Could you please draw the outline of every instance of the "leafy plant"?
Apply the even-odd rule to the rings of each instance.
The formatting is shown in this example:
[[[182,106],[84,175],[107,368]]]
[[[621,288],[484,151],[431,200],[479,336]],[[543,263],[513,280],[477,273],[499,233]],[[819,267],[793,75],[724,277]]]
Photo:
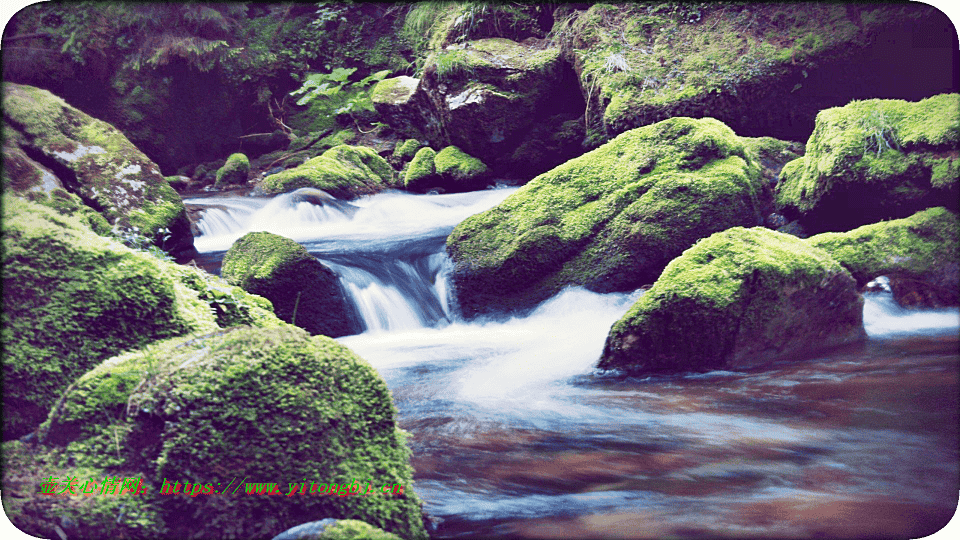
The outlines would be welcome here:
[[[324,108],[333,114],[347,114],[352,115],[364,111],[375,111],[370,96],[370,87],[377,82],[381,81],[389,74],[389,70],[382,70],[372,74],[356,82],[350,82],[349,78],[358,69],[337,67],[328,73],[315,73],[308,76],[300,88],[291,92],[290,96],[301,96],[296,103],[300,106],[306,106],[321,98],[326,104]]]

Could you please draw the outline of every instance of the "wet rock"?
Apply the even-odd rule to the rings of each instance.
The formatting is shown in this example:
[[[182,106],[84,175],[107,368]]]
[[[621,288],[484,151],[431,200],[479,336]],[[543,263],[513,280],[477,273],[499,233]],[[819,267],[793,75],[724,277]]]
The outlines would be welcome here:
[[[81,112],[48,91],[24,85],[5,83],[3,87],[3,112],[5,132],[4,159],[17,167],[5,168],[4,175],[19,194],[51,192],[56,183],[79,197],[85,205],[99,212],[118,236],[133,231],[173,254],[191,251],[193,239],[182,201],[160,172],[159,168],[114,127]]]
[[[810,233],[848,230],[882,220],[904,218],[924,208],[943,206],[957,212],[960,189],[960,94],[943,94],[914,103],[898,100],[870,100],[854,102],[844,107],[824,110],[817,115],[817,126],[807,145],[805,156],[785,165],[777,190],[777,204],[790,219],[798,219]]]
[[[216,178],[215,187],[219,188],[230,185],[239,185],[246,184],[250,170],[250,164],[247,156],[241,153],[234,153],[228,157],[223,166],[219,168],[216,174]]]
[[[701,371],[756,366],[781,358],[808,355],[816,351],[866,339],[862,321],[863,301],[849,272],[822,250],[810,246],[800,239],[763,228],[746,229],[737,227],[713,235],[697,243],[668,265],[655,283],[610,330],[598,367],[634,373]]]
[[[345,539],[386,540],[401,540],[397,536],[362,522],[354,520],[340,520],[328,518],[323,520],[311,522],[294,527],[276,536],[271,540],[340,540]]]
[[[960,304],[960,233],[960,223],[956,214],[942,207],[937,207],[919,212],[907,218],[866,225],[845,233],[824,233],[808,238],[808,243],[826,251],[848,269],[861,286],[880,276],[886,276],[895,298],[905,307],[934,307]]]
[[[312,334],[337,337],[359,333],[363,328],[346,298],[335,273],[324,265],[294,241],[268,232],[252,232],[237,240],[224,256],[222,264],[222,276],[229,282],[251,293],[265,297],[272,302],[275,312],[280,319],[305,329]]]

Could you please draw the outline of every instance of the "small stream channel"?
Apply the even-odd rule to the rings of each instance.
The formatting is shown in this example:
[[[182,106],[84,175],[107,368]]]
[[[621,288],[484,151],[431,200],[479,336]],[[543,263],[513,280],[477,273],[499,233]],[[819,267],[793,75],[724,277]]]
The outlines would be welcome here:
[[[958,334],[960,310],[909,311],[898,308],[887,293],[868,293],[864,313],[869,341],[811,359],[778,363],[765,369],[637,378],[616,377],[593,370],[609,328],[641,294],[596,294],[576,287],[564,290],[524,317],[462,321],[449,287],[450,263],[444,252],[445,238],[462,219],[500,203],[515,187],[453,195],[378,194],[345,204],[317,206],[288,194],[269,199],[226,197],[187,199],[188,206],[206,209],[195,244],[213,266],[235,240],[250,230],[267,230],[296,240],[337,272],[367,328],[364,333],[338,339],[379,369],[392,391],[402,428],[410,433],[416,489],[432,522],[431,534],[437,538],[750,537],[917,537],[934,532],[954,514],[958,495]]]

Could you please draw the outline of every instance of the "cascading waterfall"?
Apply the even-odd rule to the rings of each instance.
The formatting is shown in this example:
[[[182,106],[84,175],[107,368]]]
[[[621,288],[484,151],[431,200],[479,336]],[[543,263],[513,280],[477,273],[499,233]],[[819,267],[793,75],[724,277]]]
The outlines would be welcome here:
[[[451,264],[444,251],[445,238],[462,219],[496,205],[513,192],[513,188],[454,195],[381,194],[346,203],[298,192],[269,199],[235,198],[190,199],[186,204],[207,208],[196,243],[199,251],[222,252],[247,231],[264,230],[295,239],[336,272],[366,325],[365,333],[338,339],[378,369],[392,391],[401,427],[410,432],[417,491],[434,523],[433,537],[484,538],[530,536],[610,537],[628,529],[652,536],[723,536],[739,530],[746,536],[844,536],[865,521],[887,519],[934,521],[955,511],[956,487],[941,480],[958,476],[956,414],[942,402],[956,391],[958,310],[903,310],[887,292],[865,294],[864,323],[870,339],[866,344],[810,360],[778,363],[762,370],[624,378],[594,372],[609,326],[627,311],[640,293],[599,294],[576,288],[566,289],[523,317],[462,321],[448,294]],[[808,517],[837,508],[848,509],[831,523]],[[888,495],[896,495],[898,507],[883,506]]]

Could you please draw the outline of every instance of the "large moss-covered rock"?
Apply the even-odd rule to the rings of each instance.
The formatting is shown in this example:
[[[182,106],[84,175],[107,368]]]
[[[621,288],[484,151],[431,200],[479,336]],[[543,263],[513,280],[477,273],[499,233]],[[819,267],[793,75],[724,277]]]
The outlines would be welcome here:
[[[191,496],[178,493],[159,496],[161,508],[171,538],[268,538],[298,524],[326,517],[360,520],[405,538],[426,538],[419,502],[411,487],[413,473],[388,388],[377,372],[351,351],[326,336],[311,337],[301,329],[289,326],[274,329],[238,328],[188,339],[181,338],[108,360],[79,379],[51,415],[42,435],[44,443],[67,447],[83,460],[113,461],[115,467],[137,466],[147,472],[150,493],[200,482],[204,493]],[[356,484],[366,486],[403,485],[403,493],[362,496],[329,495],[329,484]],[[279,495],[247,495],[244,482],[277,483]],[[99,450],[106,444],[120,448],[109,453]],[[304,481],[309,485],[305,495],[299,492]],[[295,482],[298,493],[290,495]]]
[[[942,205],[956,211],[960,195],[960,94],[943,94],[914,103],[898,100],[870,100],[853,102],[843,107],[824,110],[817,115],[816,129],[808,141],[806,156],[785,165],[777,191],[777,203],[792,217],[798,217],[809,232],[840,231],[886,219],[903,218],[925,208]]]
[[[77,219],[9,195],[3,200],[3,248],[4,438],[18,437],[37,427],[64,388],[97,363],[124,350],[139,347],[154,340],[236,324],[278,324],[268,303],[197,269],[175,265],[94,234]]]
[[[508,175],[511,156],[539,123],[570,108],[575,117],[582,102],[578,95],[568,95],[570,84],[564,84],[565,72],[559,49],[533,43],[522,44],[505,38],[487,38],[437,49],[426,61],[421,85],[440,121],[440,135],[429,138],[434,147],[453,145]]]
[[[440,182],[436,172],[435,159],[437,152],[431,148],[425,147],[418,150],[406,169],[403,174],[404,187],[409,190],[414,191],[425,192]]]
[[[455,146],[449,146],[437,152],[428,147],[417,151],[404,173],[404,187],[413,191],[425,192],[435,188],[447,192],[460,192],[471,191],[482,188],[490,175],[488,167],[478,159],[467,154]]]
[[[223,166],[216,172],[216,186],[237,185],[246,183],[250,170],[250,162],[246,155],[242,153],[234,153],[229,156]]]
[[[586,8],[557,11],[554,32],[576,73],[587,104],[587,143],[599,144],[624,131],[676,116],[715,117],[745,136],[770,136],[787,140],[804,140],[813,129],[812,119],[819,110],[877,96],[917,99],[952,90],[954,24],[941,11],[924,4],[778,3],[624,3],[595,3]],[[925,36],[922,47],[914,36]]]
[[[135,231],[171,253],[190,251],[193,239],[182,200],[162,176],[158,167],[113,126],[89,116],[47,91],[28,86],[3,83],[4,134],[16,142],[4,145],[5,157],[20,165],[14,170],[4,172],[5,185],[19,186],[17,194],[35,189],[49,193],[53,174],[58,180],[58,184],[79,196],[86,206],[96,209],[110,224],[118,236],[130,231]],[[19,170],[31,178],[13,178]],[[19,147],[24,153],[7,152]]]
[[[340,199],[351,199],[361,195],[376,193],[394,186],[394,172],[390,165],[372,149],[358,146],[338,145],[328,150],[319,156],[308,160],[300,166],[267,176],[260,182],[259,187],[264,193],[271,194],[283,193],[306,187],[321,189]]]
[[[417,139],[438,141],[444,139],[441,121],[438,112],[433,108],[429,98],[421,85],[421,79],[405,76],[383,79],[372,89],[370,97],[376,111],[383,120],[399,132]]]
[[[850,274],[826,253],[793,236],[761,228],[746,229],[737,227],[713,235],[699,242],[669,264],[656,282],[610,330],[598,368],[617,369],[633,373],[691,371],[746,367],[789,356],[806,354],[866,338],[862,323],[863,301]]]
[[[960,301],[960,222],[956,214],[940,207],[919,212],[908,218],[867,225],[844,233],[825,233],[808,238],[808,243],[827,252],[849,270],[860,286],[879,276],[887,276],[896,299],[902,304],[932,306],[957,305]]]
[[[582,285],[596,291],[626,291],[654,281],[667,263],[700,238],[736,225],[751,226],[759,224],[757,197],[760,168],[751,141],[736,136],[728,127],[713,119],[677,118],[628,132],[601,147],[537,177],[493,209],[462,221],[447,239],[447,249],[455,265],[453,277],[461,307],[468,316],[482,311],[528,307],[552,295],[565,285]]]
[[[278,317],[283,320],[299,326],[311,333],[337,337],[359,333],[363,329],[346,298],[335,273],[325,266],[300,245],[294,241],[269,232],[252,232],[237,240],[224,256],[220,274],[231,283],[251,293],[265,297],[271,301]]]

